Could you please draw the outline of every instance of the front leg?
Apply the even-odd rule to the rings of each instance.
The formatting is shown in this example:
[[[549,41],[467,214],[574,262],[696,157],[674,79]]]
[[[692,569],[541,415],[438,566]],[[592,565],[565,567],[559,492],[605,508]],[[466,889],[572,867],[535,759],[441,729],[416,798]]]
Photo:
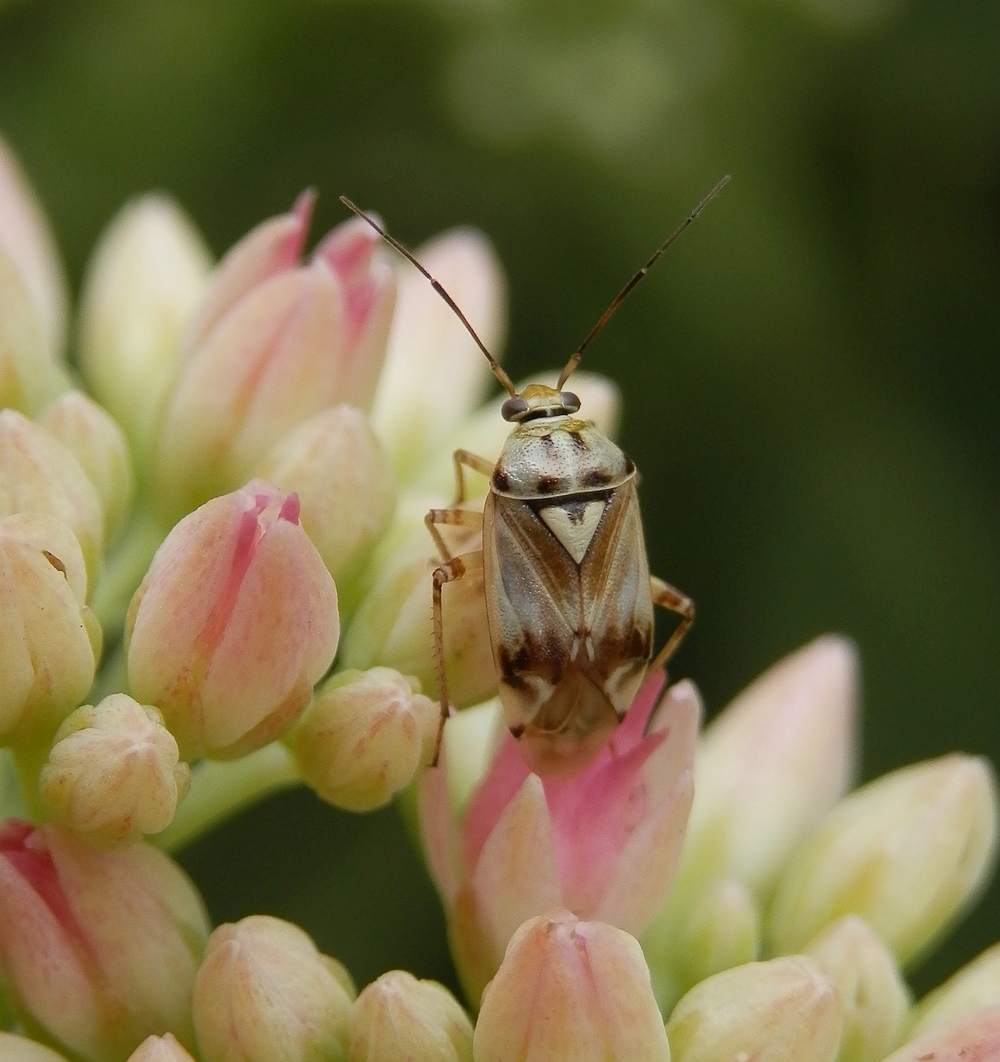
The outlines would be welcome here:
[[[483,555],[481,549],[451,558],[434,570],[432,578],[432,613],[434,652],[437,675],[441,713],[432,766],[436,765],[439,758],[445,723],[450,713],[445,667],[442,598],[442,588],[447,583],[456,581],[470,572],[483,568]],[[465,510],[450,510],[458,513]]]
[[[695,606],[692,599],[657,577],[650,575],[650,587],[653,603],[681,615],[681,620],[653,661],[651,666],[654,670],[662,667],[675,650],[693,622],[695,614]]]

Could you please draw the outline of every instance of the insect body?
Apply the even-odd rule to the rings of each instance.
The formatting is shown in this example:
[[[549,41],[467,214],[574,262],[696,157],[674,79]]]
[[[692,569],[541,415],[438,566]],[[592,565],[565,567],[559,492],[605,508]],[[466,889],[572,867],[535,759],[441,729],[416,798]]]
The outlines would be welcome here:
[[[454,454],[458,493],[454,508],[430,510],[425,520],[443,560],[433,573],[433,631],[443,722],[449,712],[443,649],[442,587],[481,566],[483,572],[491,646],[505,719],[531,769],[551,777],[577,773],[598,753],[628,709],[646,674],[652,650],[654,603],[678,613],[681,619],[652,664],[657,668],[669,657],[694,619],[694,604],[686,595],[649,574],[637,494],[635,466],[622,450],[589,422],[578,417],[579,397],[563,388],[586,346],[645,272],[727,181],[724,177],[627,284],[568,362],[555,388],[535,383],[518,392],[443,287],[402,247],[347,199],[344,204],[367,220],[426,276],[463,321],[508,393],[501,415],[514,425],[496,464],[463,450]],[[453,557],[439,529],[445,526],[482,527],[483,549]],[[489,476],[489,490],[482,514],[463,507],[466,468]]]

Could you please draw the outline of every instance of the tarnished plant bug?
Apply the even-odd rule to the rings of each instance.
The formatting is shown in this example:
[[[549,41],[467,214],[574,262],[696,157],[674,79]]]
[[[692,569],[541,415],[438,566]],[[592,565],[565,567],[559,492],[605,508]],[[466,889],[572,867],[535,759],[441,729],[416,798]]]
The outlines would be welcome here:
[[[442,285],[376,221],[343,196],[341,202],[365,221],[425,276],[470,333],[508,395],[500,412],[513,427],[496,464],[463,449],[454,453],[457,493],[453,508],[431,510],[424,519],[443,561],[433,572],[433,634],[443,726],[449,712],[443,648],[442,587],[477,569],[483,572],[491,646],[505,720],[531,769],[551,777],[577,773],[598,753],[628,709],[645,676],[652,653],[654,603],[678,614],[681,619],[651,663],[656,669],[670,657],[694,619],[694,603],[687,595],[649,573],[638,501],[636,467],[623,451],[589,422],[578,418],[580,398],[563,388],[587,348],[616,309],[656,261],[730,180],[722,178],[629,280],[566,363],[555,387],[532,383],[519,392]],[[446,525],[482,529],[482,549],[454,556],[438,528]],[[489,477],[489,489],[482,513],[464,508],[466,468]]]

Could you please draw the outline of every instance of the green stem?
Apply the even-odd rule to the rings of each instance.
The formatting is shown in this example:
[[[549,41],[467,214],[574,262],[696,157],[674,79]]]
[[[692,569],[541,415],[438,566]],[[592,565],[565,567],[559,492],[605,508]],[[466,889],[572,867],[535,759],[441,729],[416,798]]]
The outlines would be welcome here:
[[[168,851],[175,851],[194,840],[225,819],[269,794],[301,782],[301,776],[289,749],[278,741],[236,760],[227,762],[203,761],[193,767],[190,790],[179,806],[172,824],[153,839],[158,846]]]

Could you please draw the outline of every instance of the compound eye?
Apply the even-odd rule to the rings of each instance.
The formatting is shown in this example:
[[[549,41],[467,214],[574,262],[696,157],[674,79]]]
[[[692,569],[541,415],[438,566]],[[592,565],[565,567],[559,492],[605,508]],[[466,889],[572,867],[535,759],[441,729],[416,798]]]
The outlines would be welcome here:
[[[568,413],[576,413],[580,408],[581,403],[579,397],[573,393],[564,391],[560,393],[560,402],[564,410]]]
[[[502,405],[501,410],[501,414],[504,420],[511,421],[527,412],[529,407],[527,401],[523,398],[519,396],[513,396],[506,399]]]

